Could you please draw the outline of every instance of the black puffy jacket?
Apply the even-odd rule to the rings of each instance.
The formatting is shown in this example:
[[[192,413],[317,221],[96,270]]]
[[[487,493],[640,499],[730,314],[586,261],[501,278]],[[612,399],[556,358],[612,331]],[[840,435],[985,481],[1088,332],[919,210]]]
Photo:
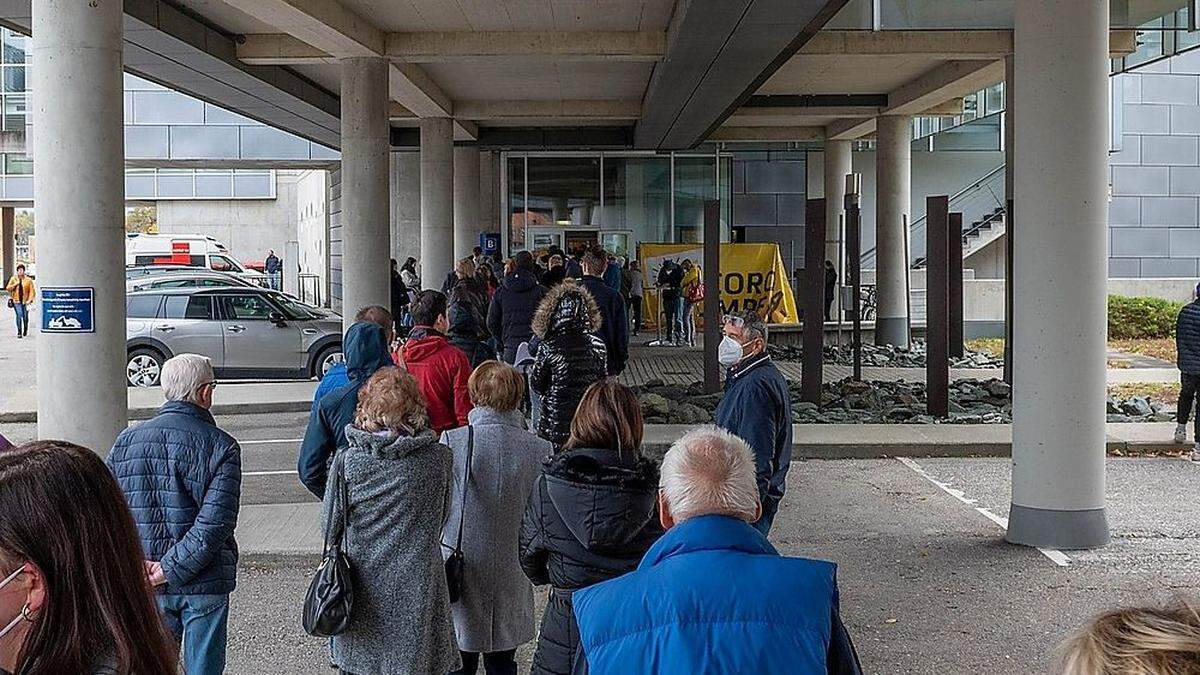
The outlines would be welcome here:
[[[448,312],[449,328],[447,332],[447,337],[450,344],[464,352],[468,358],[472,369],[476,368],[485,361],[497,358],[495,351],[486,341],[480,339],[479,325],[474,310],[466,303],[456,303],[450,305]]]
[[[519,269],[506,275],[492,298],[487,314],[487,327],[490,334],[502,342],[504,362],[512,364],[520,344],[529,341],[533,334],[532,321],[540,302],[547,292],[546,288],[538,284],[535,273],[531,271]]]
[[[581,449],[564,452],[550,460],[534,484],[520,531],[520,562],[525,573],[534,585],[551,584],[552,590],[542,621],[532,669],[533,675],[566,675],[572,672],[579,639],[571,598],[571,592],[619,576],[635,569],[644,554],[662,534],[657,513],[657,471],[652,463],[631,453],[621,456],[612,450]]]
[[[1181,310],[1178,315],[1176,328],[1177,364],[1180,371],[1185,374],[1194,375],[1200,375],[1200,299],[1187,304]]]
[[[543,397],[537,431],[539,436],[558,446],[564,445],[569,436],[571,423],[583,394],[590,385],[606,377],[607,361],[605,343],[594,333],[601,322],[596,300],[575,281],[565,281],[547,293],[534,316],[533,329],[540,340],[535,361],[529,373],[530,387]]]

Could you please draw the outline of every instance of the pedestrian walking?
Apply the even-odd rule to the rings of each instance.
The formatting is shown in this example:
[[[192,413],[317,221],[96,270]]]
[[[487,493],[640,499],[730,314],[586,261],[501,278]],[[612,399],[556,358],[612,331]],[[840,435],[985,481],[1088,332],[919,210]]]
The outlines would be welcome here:
[[[442,534],[443,553],[446,557],[460,539],[464,562],[463,595],[452,607],[457,643],[464,664],[458,675],[474,675],[481,656],[486,674],[516,674],[515,649],[535,637],[533,588],[521,569],[517,548],[511,544],[518,540],[522,515],[543,460],[553,452],[553,446],[528,431],[518,406],[523,399],[524,379],[513,367],[494,360],[480,365],[472,374],[468,384],[473,405],[468,426],[444,433],[441,442],[451,448],[454,457],[453,480],[449,511]]]
[[[685,259],[682,264],[683,276],[681,282],[681,293],[680,297],[681,307],[679,316],[681,340],[689,346],[695,346],[695,306],[703,301],[705,290],[703,284],[701,268],[690,259]]]
[[[579,646],[579,634],[572,603],[573,592],[631,571],[662,533],[656,508],[658,476],[654,464],[640,456],[643,430],[641,408],[633,391],[608,378],[591,386],[580,404],[565,451],[548,463],[535,481],[522,524],[520,539],[520,556],[524,573],[536,585],[551,585],[550,596],[542,620],[532,668],[533,675],[566,675],[573,673]]]
[[[824,264],[824,292],[825,314],[825,320],[828,321],[832,320],[832,309],[836,293],[836,289],[839,282],[839,278],[837,270],[832,261],[826,260]]]
[[[411,374],[391,367],[373,374],[360,391],[353,422],[346,430],[347,446],[337,452],[324,500],[323,523],[325,533],[345,528],[345,553],[354,568],[353,607],[346,630],[330,639],[331,662],[345,674],[424,675],[447,673],[461,668],[452,622],[446,577],[439,541],[446,514],[452,466],[451,452],[430,428],[422,397]]]
[[[673,445],[662,462],[657,513],[666,532],[646,554],[635,572],[576,591],[572,598],[589,675],[655,672],[662,675],[769,673],[861,674],[862,668],[839,614],[836,565],[827,561],[782,556],[752,524],[760,514],[753,455],[745,441],[719,428],[708,426],[692,430]]]
[[[178,672],[178,660],[148,584],[138,532],[120,488],[95,451],[62,441],[38,441],[0,452],[0,671],[14,674],[113,675]]]
[[[1193,300],[1182,308],[1177,316],[1176,329],[1177,366],[1180,371],[1181,386],[1178,400],[1177,421],[1174,437],[1175,443],[1182,444],[1187,442],[1187,426],[1192,410],[1197,390],[1200,386],[1200,284],[1195,291]],[[1196,414],[1194,443],[1191,455],[1191,461],[1200,463],[1200,414]]]
[[[532,321],[539,304],[547,292],[546,288],[538,284],[536,274],[536,264],[531,253],[522,250],[512,258],[513,270],[505,274],[503,282],[493,297],[487,313],[487,328],[503,350],[503,361],[514,364],[518,348],[521,343],[529,341],[533,334]]]
[[[545,295],[533,319],[533,330],[540,341],[535,360],[529,372],[530,387],[541,397],[540,410],[536,417],[538,435],[559,447],[568,440],[578,405],[588,387],[606,376],[607,361],[605,344],[595,333],[600,325],[600,311],[594,299],[578,282],[567,280]]]
[[[167,401],[154,418],[122,431],[105,460],[129,502],[144,551],[149,582],[159,590],[158,603],[168,626],[181,645],[184,670],[189,675],[218,675],[224,672],[230,595],[236,585],[238,551],[234,536],[240,507],[241,485],[241,450],[236,440],[217,426],[210,411],[217,384],[210,359],[196,354],[181,354],[165,361],[161,374],[162,392]]]
[[[356,321],[347,331],[343,340],[347,382],[320,397],[313,405],[297,462],[299,480],[311,493],[321,499],[325,493],[329,465],[337,449],[345,445],[345,428],[352,422],[360,388],[373,373],[382,368],[395,366],[388,349],[389,337],[378,324],[368,321]],[[386,314],[387,310],[377,308]]]
[[[34,302],[35,290],[33,279],[26,274],[26,268],[24,264],[17,264],[15,275],[7,282],[6,289],[9,294],[8,305],[14,310],[17,330],[17,337],[22,338],[28,335],[29,311]]]
[[[393,318],[401,317],[407,312],[407,308],[410,303],[411,299],[408,288],[403,279],[398,267],[396,259],[392,258],[390,261],[390,311]]]
[[[414,325],[408,339],[397,353],[396,363],[413,375],[424,398],[431,429],[438,433],[466,424],[471,405],[467,386],[472,367],[466,354],[450,344],[445,334],[449,327],[447,297],[439,291],[426,290],[421,293],[411,307]]]
[[[682,339],[682,335],[679,330],[678,317],[680,309],[681,295],[681,285],[683,277],[683,268],[673,260],[667,259],[663,263],[659,271],[656,282],[660,290],[660,312],[664,315],[665,331],[665,339],[668,344],[678,345]]]
[[[792,429],[790,392],[786,381],[767,353],[767,328],[763,319],[753,312],[741,312],[725,317],[723,321],[724,336],[719,347],[719,361],[727,370],[724,396],[718,405],[715,416],[717,425],[746,440],[754,453],[762,516],[754,525],[764,536],[768,534],[784,494],[792,453]]]
[[[275,253],[273,249],[269,249],[264,264],[264,270],[267,275],[269,288],[276,290],[282,290],[282,261]]]
[[[624,369],[628,359],[629,332],[625,299],[600,277],[608,265],[612,267],[606,260],[604,250],[593,250],[586,254],[583,261],[584,273],[581,285],[594,298],[600,313],[599,327],[595,331],[604,343],[607,351],[607,374],[611,376],[619,375]]]
[[[635,335],[641,332],[643,319],[642,312],[642,307],[644,291],[644,275],[639,260],[631,260],[628,272],[630,281],[629,300],[629,314],[632,318],[633,331]]]

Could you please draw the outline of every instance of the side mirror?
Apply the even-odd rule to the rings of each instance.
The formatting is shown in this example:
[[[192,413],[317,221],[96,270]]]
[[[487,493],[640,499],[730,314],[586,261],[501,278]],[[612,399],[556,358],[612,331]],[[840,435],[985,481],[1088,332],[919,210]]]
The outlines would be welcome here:
[[[286,319],[280,312],[276,311],[271,311],[269,314],[268,319],[274,324],[281,327],[286,325]]]

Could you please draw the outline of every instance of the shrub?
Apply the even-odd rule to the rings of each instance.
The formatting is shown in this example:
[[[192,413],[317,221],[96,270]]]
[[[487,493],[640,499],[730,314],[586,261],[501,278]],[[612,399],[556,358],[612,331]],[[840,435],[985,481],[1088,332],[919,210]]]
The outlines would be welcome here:
[[[1108,296],[1108,338],[1115,339],[1165,338],[1174,336],[1176,317],[1183,304],[1159,298],[1149,297],[1131,297],[1112,295]]]

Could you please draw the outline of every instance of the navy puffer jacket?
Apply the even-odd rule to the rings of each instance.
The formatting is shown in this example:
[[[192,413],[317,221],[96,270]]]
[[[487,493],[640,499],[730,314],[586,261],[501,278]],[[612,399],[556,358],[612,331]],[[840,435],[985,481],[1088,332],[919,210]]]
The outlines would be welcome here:
[[[240,446],[232,436],[218,428],[210,412],[190,402],[174,401],[165,403],[156,417],[125,430],[118,437],[106,461],[121,487],[135,519],[146,558],[161,562],[168,583],[163,591],[168,594],[229,594],[235,587],[238,554],[234,533],[238,515],[241,484]]]
[[[1176,332],[1177,354],[1177,364],[1180,371],[1185,374],[1192,375],[1200,375],[1200,300],[1184,305],[1177,318]]]

